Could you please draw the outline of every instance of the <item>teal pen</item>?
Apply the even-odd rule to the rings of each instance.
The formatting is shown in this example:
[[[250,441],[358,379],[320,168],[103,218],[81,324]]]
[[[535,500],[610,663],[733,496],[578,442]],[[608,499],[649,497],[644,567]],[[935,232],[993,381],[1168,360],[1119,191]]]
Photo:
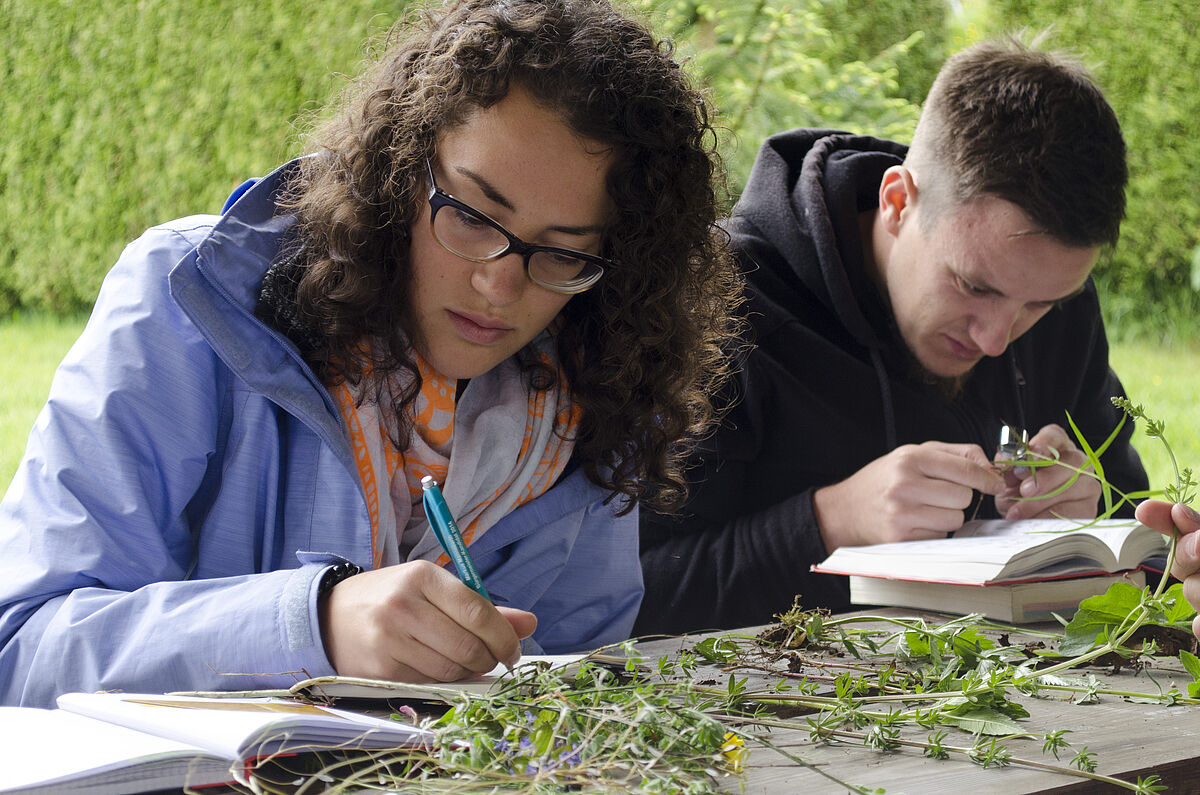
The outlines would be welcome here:
[[[424,476],[421,481],[423,492],[423,506],[428,520],[440,544],[453,562],[461,579],[465,584],[490,601],[492,601],[471,558],[459,530],[435,480],[430,476]]]

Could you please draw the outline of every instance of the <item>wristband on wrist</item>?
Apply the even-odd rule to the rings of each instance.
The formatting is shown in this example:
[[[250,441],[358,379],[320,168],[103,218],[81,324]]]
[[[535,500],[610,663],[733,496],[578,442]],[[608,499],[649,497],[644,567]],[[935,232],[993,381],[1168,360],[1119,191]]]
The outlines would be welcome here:
[[[348,578],[363,572],[362,568],[354,563],[343,562],[337,564],[325,571],[320,580],[317,592],[318,596],[325,595],[339,583]]]

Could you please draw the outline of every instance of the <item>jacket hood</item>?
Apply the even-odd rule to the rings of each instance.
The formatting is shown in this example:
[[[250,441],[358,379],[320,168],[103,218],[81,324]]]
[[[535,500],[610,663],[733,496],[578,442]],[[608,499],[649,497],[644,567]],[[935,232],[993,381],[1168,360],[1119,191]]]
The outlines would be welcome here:
[[[189,228],[189,234],[203,235],[171,270],[169,281],[171,295],[229,369],[248,385],[306,423],[338,450],[334,441],[342,436],[340,415],[332,398],[291,341],[254,316],[264,275],[294,226],[294,217],[280,214],[275,201],[298,161],[291,161],[261,179],[247,181],[229,198],[221,216],[196,216],[171,223],[173,228]],[[353,468],[352,453],[347,462]]]
[[[859,296],[872,296],[876,292],[864,267],[858,213],[877,206],[879,185],[886,168],[902,163],[908,147],[891,141],[836,130],[798,128],[769,137],[760,149],[744,191],[733,211],[731,229],[748,231],[768,242],[778,256],[755,258],[758,267],[746,276],[751,283],[762,283],[771,298],[787,305],[790,297],[779,293],[801,290],[809,293],[839,318],[851,335],[868,349],[881,346],[877,329],[868,319],[870,312]]]
[[[276,200],[300,162],[294,160],[282,165],[266,176],[246,181],[231,194],[209,236],[200,246],[202,258],[210,262],[221,261],[222,267],[207,269],[206,276],[233,301],[252,313],[258,300],[264,273],[278,254],[283,242],[296,222],[293,216],[279,213]]]

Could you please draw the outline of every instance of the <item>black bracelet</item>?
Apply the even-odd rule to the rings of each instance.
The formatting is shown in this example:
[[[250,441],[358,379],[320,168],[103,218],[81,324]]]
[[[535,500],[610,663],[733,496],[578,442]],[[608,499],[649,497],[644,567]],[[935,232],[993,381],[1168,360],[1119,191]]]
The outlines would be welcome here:
[[[318,596],[328,593],[337,584],[348,578],[363,572],[362,568],[354,563],[343,562],[335,565],[324,572],[319,583],[317,592]]]

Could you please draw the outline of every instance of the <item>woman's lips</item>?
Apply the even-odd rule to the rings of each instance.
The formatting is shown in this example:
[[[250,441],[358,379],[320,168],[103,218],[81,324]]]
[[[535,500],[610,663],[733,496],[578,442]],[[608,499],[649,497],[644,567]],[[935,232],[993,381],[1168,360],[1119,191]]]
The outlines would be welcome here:
[[[450,320],[459,334],[465,339],[470,342],[482,345],[491,345],[498,342],[513,330],[510,327],[484,317],[458,313],[447,309]]]

